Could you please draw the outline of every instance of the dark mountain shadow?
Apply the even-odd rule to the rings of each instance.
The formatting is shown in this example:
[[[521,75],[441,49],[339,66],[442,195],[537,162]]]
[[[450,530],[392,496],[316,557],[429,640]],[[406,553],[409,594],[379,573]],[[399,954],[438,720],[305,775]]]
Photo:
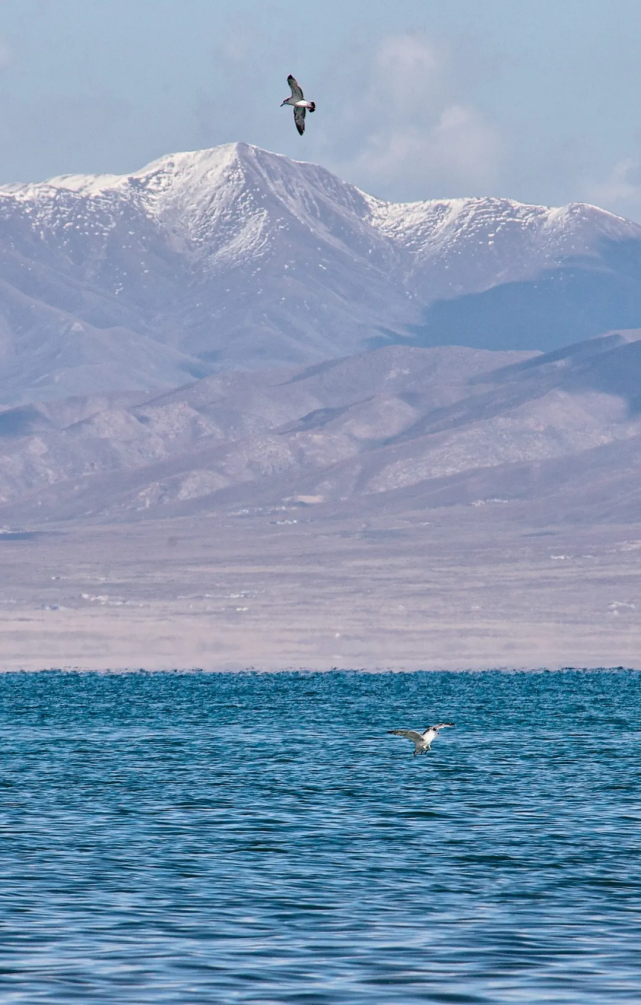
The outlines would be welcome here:
[[[629,339],[617,332],[612,332],[579,342],[514,363],[488,373],[483,373],[471,378],[470,384],[511,380],[516,377],[546,370],[552,368],[559,369],[600,356],[628,343]]]
[[[568,390],[594,389],[609,394],[625,398],[631,413],[641,413],[641,342],[635,341],[617,348],[603,355],[568,382]]]
[[[556,387],[572,392],[595,391],[618,396],[625,399],[632,414],[641,411],[641,340],[614,332],[538,356],[471,379],[470,384],[512,385],[516,382],[529,384],[537,394]]]
[[[306,431],[314,429],[323,429],[332,421],[349,411],[350,406],[345,406],[341,407],[329,407],[317,409],[305,415],[298,420],[287,424],[278,430],[280,435],[292,432]]]
[[[426,347],[448,344],[499,350],[534,349],[549,351],[586,339],[612,329],[641,327],[641,241],[605,241],[600,244],[601,261],[590,267],[574,264],[548,270],[535,280],[502,284],[481,293],[465,295],[452,300],[439,300],[426,309],[424,324],[413,328],[414,344]]]
[[[0,438],[16,438],[27,435],[33,432],[49,428],[51,425],[37,408],[28,405],[9,409],[0,413]]]

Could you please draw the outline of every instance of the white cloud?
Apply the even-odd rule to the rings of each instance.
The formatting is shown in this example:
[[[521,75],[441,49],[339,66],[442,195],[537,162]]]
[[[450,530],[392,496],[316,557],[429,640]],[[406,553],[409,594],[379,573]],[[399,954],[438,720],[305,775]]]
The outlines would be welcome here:
[[[641,162],[627,157],[615,165],[609,177],[602,183],[588,183],[585,187],[585,197],[590,201],[602,207],[626,217],[641,221]]]
[[[441,195],[486,193],[497,184],[501,165],[501,141],[497,130],[461,91],[455,60],[449,52],[438,50],[425,35],[416,33],[387,37],[381,41],[361,76],[352,86],[355,101],[344,108],[330,138],[325,132],[325,161],[344,176],[376,194],[398,199],[426,198]]]

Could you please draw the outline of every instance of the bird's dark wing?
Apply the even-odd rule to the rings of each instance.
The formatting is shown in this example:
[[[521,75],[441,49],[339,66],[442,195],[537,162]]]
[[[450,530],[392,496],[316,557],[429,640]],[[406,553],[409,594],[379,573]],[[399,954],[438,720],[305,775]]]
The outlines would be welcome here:
[[[295,125],[300,135],[303,135],[305,128],[305,121],[306,109],[303,107],[294,107],[294,113]]]
[[[302,89],[294,77],[290,74],[287,78],[287,82],[291,89],[292,95],[296,100],[303,100],[304,97]]]
[[[418,732],[413,730],[401,729],[395,729],[393,730],[389,730],[388,733],[404,737],[411,740],[416,743],[417,742],[422,742],[423,738],[422,734]]]
[[[441,723],[436,724],[433,726],[429,728],[439,730],[445,727],[453,727],[455,724],[451,722],[443,722]]]

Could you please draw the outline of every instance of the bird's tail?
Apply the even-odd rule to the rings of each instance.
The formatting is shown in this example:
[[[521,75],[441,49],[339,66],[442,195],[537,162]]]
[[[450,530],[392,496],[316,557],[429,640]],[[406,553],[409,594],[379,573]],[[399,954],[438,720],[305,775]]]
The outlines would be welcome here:
[[[309,107],[308,109],[310,113],[314,112],[316,108],[316,105],[314,101],[310,102]]]

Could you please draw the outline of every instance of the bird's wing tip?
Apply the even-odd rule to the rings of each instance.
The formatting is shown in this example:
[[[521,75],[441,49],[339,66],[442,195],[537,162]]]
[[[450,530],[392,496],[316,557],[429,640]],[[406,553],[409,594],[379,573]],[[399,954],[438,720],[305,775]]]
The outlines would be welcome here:
[[[292,92],[292,96],[299,100],[303,99],[303,93],[302,89],[300,85],[292,74],[289,74],[287,81],[290,88]]]
[[[298,131],[301,136],[303,135],[305,128],[305,108],[294,107],[294,114],[295,124]]]

